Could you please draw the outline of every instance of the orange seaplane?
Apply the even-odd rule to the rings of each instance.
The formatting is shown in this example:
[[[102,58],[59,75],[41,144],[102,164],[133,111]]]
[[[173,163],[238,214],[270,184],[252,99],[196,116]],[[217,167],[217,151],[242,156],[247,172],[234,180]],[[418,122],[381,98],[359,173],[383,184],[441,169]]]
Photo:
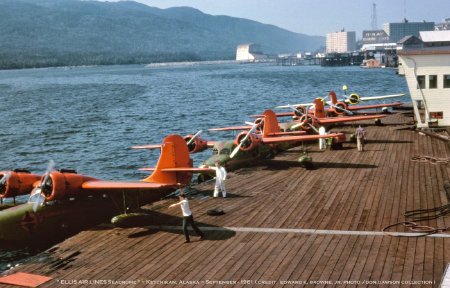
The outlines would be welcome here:
[[[389,107],[397,107],[402,105],[404,103],[400,102],[386,103],[377,104],[355,105],[359,103],[364,99],[366,100],[364,101],[398,97],[405,95],[403,94],[397,94],[381,96],[377,96],[361,98],[356,94],[352,94],[343,100],[338,100],[335,91],[330,91],[328,96],[323,98],[317,98],[323,100],[324,105],[331,106],[324,111],[329,115],[353,115],[354,111],[362,110],[379,109],[386,109]],[[308,112],[312,112],[315,108],[308,109],[307,107],[311,106],[315,106],[315,102],[311,103],[289,105],[285,105],[274,107],[277,108],[289,108],[292,106],[294,107],[303,114]],[[275,114],[279,117],[286,116],[295,116],[294,113],[296,112],[287,112],[283,113],[279,113]],[[325,101],[327,97],[331,98],[329,101]]]
[[[325,109],[323,100],[320,98],[316,98],[313,103],[314,103],[314,107],[313,114],[308,113],[304,113],[295,107],[291,106],[289,107],[294,110],[294,115],[293,119],[294,124],[289,127],[294,130],[300,126],[303,130],[308,130],[312,129],[316,131],[315,126],[325,126],[337,123],[349,122],[366,120],[375,119],[379,119],[388,116],[384,114],[366,115],[342,116],[335,117],[331,117],[327,116],[327,110]]]
[[[272,110],[265,110],[261,118],[256,119],[255,123],[247,122],[248,126],[236,126],[220,128],[211,128],[210,131],[246,130],[237,135],[234,141],[234,148],[229,155],[230,160],[232,158],[240,152],[245,152],[261,150],[268,150],[261,147],[270,147],[272,152],[281,148],[285,150],[291,147],[299,145],[303,141],[308,141],[317,140],[323,138],[334,138],[340,142],[345,141],[345,135],[342,133],[332,133],[325,135],[305,135],[305,131],[292,131],[286,132],[281,130],[280,125],[275,114]]]
[[[345,101],[338,101],[336,93],[334,91],[330,91],[328,96],[330,99],[330,101],[325,101],[325,99],[319,98],[325,104],[331,107],[325,110],[328,115],[342,115],[344,114],[349,115],[353,115],[354,111],[362,110],[379,109],[386,109],[389,107],[397,107],[402,105],[402,102],[398,102],[377,104],[355,105],[350,105]],[[305,113],[307,110],[305,106],[301,105],[295,105],[296,109]],[[355,93],[351,95],[356,95]],[[360,102],[354,103],[356,104]],[[349,98],[352,99],[354,98]]]
[[[111,181],[101,180],[90,176],[78,174],[72,170],[49,171],[42,176],[21,171],[4,171],[0,183],[1,198],[5,198],[30,193],[29,202],[0,211],[0,241],[25,241],[33,239],[37,241],[46,237],[76,231],[82,230],[88,222],[92,225],[92,221],[99,220],[100,215],[109,215],[109,217],[122,211],[126,213],[133,212],[145,204],[156,201],[178,189],[180,185],[188,185],[191,180],[193,173],[204,172],[211,172],[210,168],[193,168],[188,148],[184,139],[178,135],[168,135],[161,145],[153,145],[153,148],[161,148],[161,155],[151,175],[139,181]],[[121,226],[121,218],[114,217],[117,219],[116,225]]]
[[[279,113],[274,113],[275,117],[292,116],[294,121],[287,123],[280,123],[279,126],[284,128],[282,130],[289,131],[293,131],[299,128],[305,131],[309,131],[312,130],[318,133],[316,126],[326,126],[337,123],[350,122],[374,119],[379,119],[388,116],[384,114],[367,115],[363,115],[343,116],[333,117],[327,116],[327,110],[324,106],[324,102],[322,98],[316,98],[313,102],[314,108],[312,112],[307,109],[299,109],[293,105],[287,105],[282,107],[292,108],[293,112]],[[257,120],[264,115],[252,115],[249,117],[257,117]],[[351,113],[350,111],[346,110],[347,111]]]

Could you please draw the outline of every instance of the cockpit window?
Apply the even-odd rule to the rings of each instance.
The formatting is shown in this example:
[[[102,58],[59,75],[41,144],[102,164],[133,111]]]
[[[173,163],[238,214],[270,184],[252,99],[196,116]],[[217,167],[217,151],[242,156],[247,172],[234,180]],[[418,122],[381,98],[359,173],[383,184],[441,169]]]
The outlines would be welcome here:
[[[224,148],[220,151],[220,155],[230,155],[230,150],[228,148]]]

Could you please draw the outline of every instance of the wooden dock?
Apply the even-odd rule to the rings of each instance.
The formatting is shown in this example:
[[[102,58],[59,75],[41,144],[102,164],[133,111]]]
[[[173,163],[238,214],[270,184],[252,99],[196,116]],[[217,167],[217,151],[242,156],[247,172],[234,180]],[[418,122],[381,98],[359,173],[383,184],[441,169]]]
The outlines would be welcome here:
[[[391,116],[385,120],[393,125],[366,127],[368,140],[365,152],[358,152],[354,143],[344,143],[344,150],[320,152],[317,145],[309,146],[316,170],[306,170],[298,165],[299,149],[291,150],[252,168],[245,168],[232,173],[226,182],[229,198],[212,198],[212,182],[194,187],[198,193],[189,202],[197,223],[206,234],[206,240],[200,241],[193,235],[191,243],[185,245],[180,225],[182,220],[179,208],[166,209],[175,199],[163,200],[145,207],[155,217],[148,227],[121,229],[105,225],[81,232],[7,273],[26,272],[54,278],[40,287],[58,287],[65,286],[90,287],[96,285],[105,285],[121,287],[172,286],[209,287],[256,286],[378,287],[438,287],[450,258],[450,232],[424,237],[392,237],[381,232],[384,227],[404,220],[402,213],[408,210],[432,208],[450,203],[443,185],[449,178],[450,166],[411,161],[411,156],[420,155],[450,158],[449,143],[409,130],[394,129],[400,125],[408,124],[412,120],[407,112]],[[433,227],[450,227],[450,218],[446,217],[419,223]],[[208,216],[205,211],[213,208],[222,208],[226,214],[221,216]],[[355,128],[351,126],[340,126],[332,130],[353,133]],[[398,227],[391,231],[408,232],[406,228]]]

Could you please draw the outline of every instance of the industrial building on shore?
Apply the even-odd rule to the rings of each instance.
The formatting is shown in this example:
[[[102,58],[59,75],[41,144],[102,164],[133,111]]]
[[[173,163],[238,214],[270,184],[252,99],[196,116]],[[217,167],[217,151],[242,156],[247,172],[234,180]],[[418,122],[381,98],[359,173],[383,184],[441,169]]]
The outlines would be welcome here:
[[[236,61],[243,63],[250,63],[263,61],[267,59],[267,56],[263,54],[261,50],[261,46],[258,44],[252,43],[248,43],[250,44],[244,44],[240,45],[237,47],[236,56]]]

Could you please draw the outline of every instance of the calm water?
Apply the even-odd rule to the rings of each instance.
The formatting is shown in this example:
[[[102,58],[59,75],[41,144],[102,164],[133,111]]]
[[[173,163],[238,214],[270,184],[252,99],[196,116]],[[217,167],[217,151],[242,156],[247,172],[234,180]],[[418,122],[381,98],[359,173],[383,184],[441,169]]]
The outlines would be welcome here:
[[[392,70],[380,69],[363,69],[356,67],[325,68],[314,66],[284,67],[266,64],[250,65],[226,64],[188,65],[166,67],[122,66],[64,68],[0,71],[0,117],[2,125],[0,131],[0,170],[26,168],[33,172],[44,173],[50,160],[56,161],[56,168],[68,168],[103,179],[124,180],[140,179],[146,175],[135,169],[145,166],[154,166],[159,155],[159,151],[135,151],[127,148],[137,144],[159,143],[166,135],[174,133],[185,135],[204,129],[204,138],[212,140],[222,139],[230,135],[205,132],[210,127],[243,124],[250,114],[259,113],[268,108],[283,104],[310,101],[315,97],[327,95],[329,90],[334,90],[341,94],[341,87],[345,84],[353,92],[366,96],[400,93],[407,93],[406,81]],[[196,154],[194,166],[211,154]],[[0,253],[0,271],[8,260]]]

